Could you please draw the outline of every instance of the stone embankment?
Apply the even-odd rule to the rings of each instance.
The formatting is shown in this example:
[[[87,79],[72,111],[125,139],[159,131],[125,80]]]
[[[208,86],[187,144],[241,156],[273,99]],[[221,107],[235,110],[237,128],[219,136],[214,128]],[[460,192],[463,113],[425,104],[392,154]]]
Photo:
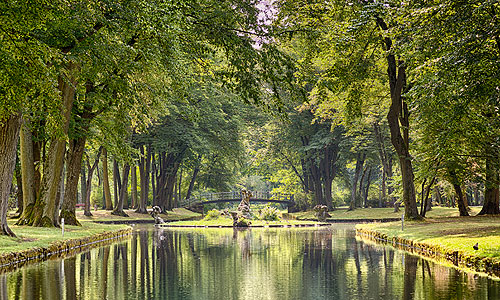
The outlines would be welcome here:
[[[450,263],[457,267],[471,270],[475,272],[485,273],[496,278],[500,278],[500,260],[489,257],[480,257],[472,255],[466,255],[461,251],[454,249],[448,249],[443,247],[415,241],[395,236],[391,237],[385,234],[368,229],[356,228],[356,235],[362,238],[374,241],[378,243],[393,245],[393,247],[424,256],[440,262],[445,262]]]
[[[58,241],[53,243],[47,247],[37,247],[24,250],[23,251],[0,254],[0,272],[10,271],[19,267],[23,266],[28,263],[37,262],[53,258],[59,258],[69,255],[73,255],[84,250],[105,244],[127,236],[132,233],[132,228],[128,228],[114,231],[105,232],[88,237]]]

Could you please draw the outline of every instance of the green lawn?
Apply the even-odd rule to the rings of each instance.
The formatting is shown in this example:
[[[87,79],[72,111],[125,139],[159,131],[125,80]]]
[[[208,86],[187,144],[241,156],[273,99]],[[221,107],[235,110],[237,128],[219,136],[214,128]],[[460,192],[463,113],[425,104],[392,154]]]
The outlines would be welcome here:
[[[388,239],[395,237],[408,239],[436,247],[442,252],[453,251],[462,251],[464,255],[496,258],[500,258],[500,217],[482,216],[476,217],[456,217],[428,219],[424,221],[409,222],[405,222],[404,231],[401,231],[401,222],[361,224],[356,225],[356,229],[364,229],[378,232],[387,235]],[[478,243],[480,250],[474,250],[473,245]]]
[[[4,236],[0,236],[0,254],[25,250],[30,248],[41,247],[47,248],[53,242],[57,241],[82,238],[91,236],[105,232],[114,231],[129,228],[128,225],[99,224],[91,222],[82,222],[82,226],[65,226],[65,232],[63,238],[61,228],[52,228],[34,227],[13,225],[14,221],[10,220],[9,225],[10,227],[17,236],[17,238],[15,238]]]
[[[404,208],[401,208],[400,212],[394,213],[394,208],[359,208],[352,211],[348,211],[347,208],[341,208],[328,213],[332,216],[327,220],[333,220],[340,219],[338,220],[371,219],[401,218]],[[433,207],[431,211],[427,212],[426,217],[431,218],[448,217],[459,216],[458,208],[439,207]],[[292,213],[291,215],[298,219],[315,219],[314,211],[302,212]],[[480,207],[471,207],[472,211],[472,214],[476,214],[480,211]]]

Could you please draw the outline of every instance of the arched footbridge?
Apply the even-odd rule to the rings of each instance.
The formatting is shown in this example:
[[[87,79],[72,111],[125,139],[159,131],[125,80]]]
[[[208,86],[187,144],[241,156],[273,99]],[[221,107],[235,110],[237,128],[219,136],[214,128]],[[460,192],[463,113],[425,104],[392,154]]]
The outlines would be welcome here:
[[[180,202],[180,206],[187,208],[191,208],[198,207],[208,204],[214,203],[235,202],[239,202],[242,200],[241,191],[232,191],[230,192],[210,193],[202,194],[196,197],[191,197],[190,199],[186,199]],[[293,194],[252,191],[252,196],[250,199],[250,204],[257,202],[260,203],[278,203],[287,205],[289,208],[295,205],[294,198]]]

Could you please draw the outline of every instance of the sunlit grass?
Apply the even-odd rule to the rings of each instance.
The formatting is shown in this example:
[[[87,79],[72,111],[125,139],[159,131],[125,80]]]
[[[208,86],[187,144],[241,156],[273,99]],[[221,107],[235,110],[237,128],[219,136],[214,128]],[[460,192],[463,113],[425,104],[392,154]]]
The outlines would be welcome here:
[[[379,219],[400,218],[405,208],[403,208],[398,212],[394,212],[394,208],[360,208],[350,211],[348,211],[346,207],[328,212],[331,216],[328,220],[343,219],[341,220],[358,219]],[[459,216],[458,208],[440,207],[433,207],[431,211],[427,212],[426,217],[430,218]],[[308,211],[304,212],[299,212],[290,214],[299,219],[315,219],[315,211]],[[479,207],[471,207],[472,213],[474,215],[478,213],[480,209]]]
[[[36,247],[47,247],[53,242],[57,241],[82,238],[91,236],[105,232],[115,231],[128,228],[128,225],[97,224],[92,222],[82,222],[82,226],[65,226],[64,238],[62,236],[62,232],[61,228],[49,228],[13,225],[13,221],[9,221],[9,226],[17,236],[16,238],[4,236],[0,236],[0,254],[4,253],[20,251]]]
[[[412,222],[405,222],[404,231],[401,230],[401,222],[362,224],[356,225],[356,228],[367,229],[381,233],[386,234],[388,238],[397,237],[408,239],[437,247],[444,250],[461,251],[466,255],[475,255],[481,257],[489,257],[500,258],[500,217],[481,216],[475,217],[456,217],[428,219],[424,221]],[[473,245],[478,243],[479,249],[474,251]]]

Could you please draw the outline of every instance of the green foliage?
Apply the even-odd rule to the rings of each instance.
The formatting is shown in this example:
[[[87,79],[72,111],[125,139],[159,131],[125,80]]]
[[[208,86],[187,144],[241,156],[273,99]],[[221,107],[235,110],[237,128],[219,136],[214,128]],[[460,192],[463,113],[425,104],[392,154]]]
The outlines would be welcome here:
[[[268,221],[280,221],[281,219],[279,210],[272,206],[268,205],[266,205],[266,206],[258,211],[258,219]]]
[[[219,210],[215,209],[210,209],[206,214],[203,220],[207,221],[210,220],[215,220],[220,218],[222,214],[221,213]]]
[[[247,227],[251,225],[252,223],[252,221],[251,220],[246,218],[242,216],[241,215],[238,219],[237,223],[234,225],[237,227]]]

